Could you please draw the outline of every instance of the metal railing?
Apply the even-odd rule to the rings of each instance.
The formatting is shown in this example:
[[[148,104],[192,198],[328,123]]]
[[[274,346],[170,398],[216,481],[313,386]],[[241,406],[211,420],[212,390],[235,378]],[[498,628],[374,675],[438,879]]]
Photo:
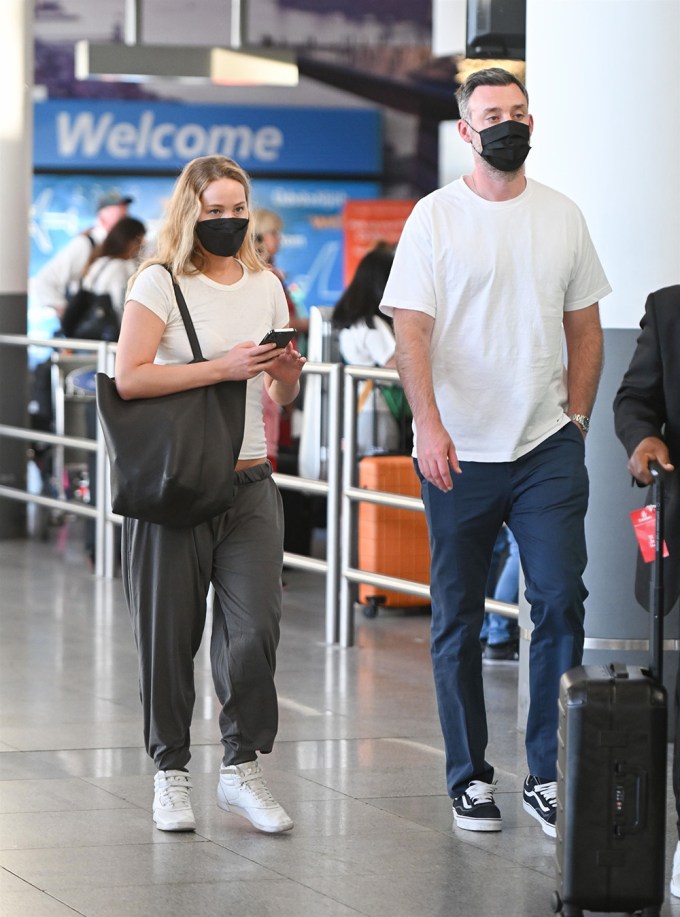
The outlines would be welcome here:
[[[97,439],[67,435],[63,426],[65,422],[63,392],[54,399],[56,433],[22,427],[0,424],[0,436],[28,442],[49,444],[54,447],[58,497],[48,496],[17,487],[0,486],[0,496],[53,510],[95,519],[96,573],[101,576],[105,571],[104,531],[107,524],[121,519],[106,511],[106,502],[101,498],[95,506],[68,498],[64,491],[61,477],[64,465],[64,448],[96,453],[97,493],[104,494],[106,477],[105,452],[103,435],[99,429]],[[26,349],[28,370],[28,350],[32,347],[48,348],[53,354],[66,353],[92,354],[92,362],[99,371],[107,371],[113,358],[111,352],[115,345],[98,342],[52,338],[46,339],[34,338],[23,335],[3,334],[0,338],[0,345],[19,347]],[[112,575],[113,538],[109,538],[111,558],[108,575]]]
[[[339,546],[341,475],[341,414],[342,372],[343,368],[340,363],[306,363],[302,373],[326,376],[328,380],[328,419],[327,480],[323,481],[276,473],[272,476],[279,487],[311,494],[318,494],[326,496],[327,520],[326,558],[322,560],[288,552],[284,552],[284,563],[291,567],[326,574],[325,601],[325,637],[328,644],[336,643],[338,639],[338,598],[340,578],[340,551]]]
[[[276,473],[273,478],[280,488],[325,496],[327,511],[326,559],[322,559],[286,552],[283,560],[287,566],[325,575],[325,636],[327,644],[338,643],[345,648],[354,644],[354,597],[356,584],[363,583],[423,597],[429,602],[430,594],[427,584],[361,570],[353,564],[353,552],[357,537],[357,504],[362,501],[419,512],[425,511],[421,499],[357,487],[356,411],[358,383],[363,380],[398,382],[396,370],[341,365],[334,363],[307,363],[302,371],[307,374],[318,374],[327,378],[327,481]],[[115,571],[115,529],[124,519],[110,510],[109,469],[103,433],[98,424],[96,439],[70,436],[64,431],[52,433],[0,423],[0,436],[31,442],[40,441],[54,446],[56,450],[71,448],[96,453],[96,504],[92,506],[75,500],[32,493],[25,489],[0,485],[0,497],[63,511],[95,520],[95,575],[111,578]],[[97,370],[114,375],[116,344],[66,339],[36,339],[21,335],[2,334],[0,345],[28,348],[36,346],[59,352],[91,353]],[[514,618],[518,617],[517,606],[486,599],[486,610]]]
[[[110,510],[109,468],[103,433],[98,424],[96,439],[66,434],[65,426],[64,393],[57,389],[54,393],[55,433],[0,423],[0,437],[23,441],[44,443],[54,448],[58,497],[32,493],[28,489],[0,485],[0,497],[95,520],[95,575],[111,578],[115,571],[115,528],[123,523],[123,518]],[[280,488],[326,496],[327,519],[326,560],[285,552],[284,561],[289,566],[326,575],[326,641],[333,644],[338,638],[338,597],[340,571],[339,554],[340,471],[342,365],[327,363],[306,364],[303,372],[319,374],[328,378],[328,443],[327,482],[276,473],[274,479]],[[1,334],[0,346],[23,347],[27,351],[33,347],[47,348],[54,354],[67,353],[91,354],[93,367],[110,375],[114,374],[116,345],[112,343],[57,338],[41,339],[21,335]],[[64,449],[75,449],[96,454],[96,505],[91,505],[69,498],[61,484]]]
[[[430,602],[430,590],[428,584],[365,571],[354,565],[353,559],[358,530],[357,507],[359,502],[365,502],[418,512],[424,512],[423,501],[418,498],[358,487],[358,462],[356,436],[357,398],[357,386],[363,380],[393,383],[399,382],[397,371],[392,369],[346,366],[344,373],[344,454],[341,523],[341,585],[339,615],[339,642],[344,648],[353,645],[355,624],[355,584],[366,584],[419,596]],[[518,606],[486,598],[485,611],[495,613],[517,620],[518,616]]]

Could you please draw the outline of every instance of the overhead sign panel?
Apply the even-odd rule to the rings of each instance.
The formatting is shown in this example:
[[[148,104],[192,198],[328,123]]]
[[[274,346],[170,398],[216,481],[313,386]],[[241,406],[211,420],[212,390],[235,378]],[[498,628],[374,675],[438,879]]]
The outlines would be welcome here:
[[[37,169],[64,170],[147,170],[155,172],[179,169],[189,160],[198,156],[221,154],[234,159],[249,172],[264,174],[376,175],[380,173],[382,144],[380,115],[376,110],[364,109],[269,108],[146,102],[88,100],[49,100],[35,104],[34,165]]]

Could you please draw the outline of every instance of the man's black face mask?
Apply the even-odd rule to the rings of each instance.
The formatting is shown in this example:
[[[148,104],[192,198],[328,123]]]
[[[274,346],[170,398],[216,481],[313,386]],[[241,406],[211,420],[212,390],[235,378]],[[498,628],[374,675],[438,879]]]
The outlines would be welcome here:
[[[530,130],[527,124],[513,120],[507,120],[478,132],[470,124],[466,122],[479,136],[482,146],[480,156],[494,168],[500,171],[507,172],[517,171],[523,164],[527,157],[530,150]]]

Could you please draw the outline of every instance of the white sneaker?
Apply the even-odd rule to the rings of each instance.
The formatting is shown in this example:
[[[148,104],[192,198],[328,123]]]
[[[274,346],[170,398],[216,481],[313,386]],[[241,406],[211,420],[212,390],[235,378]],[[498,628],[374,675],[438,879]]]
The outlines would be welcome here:
[[[253,826],[264,832],[271,833],[279,833],[289,830],[293,827],[293,822],[283,808],[273,797],[265,781],[259,762],[256,760],[239,765],[221,766],[217,792],[217,804],[222,809],[240,815],[250,821]]]
[[[671,895],[680,898],[680,840],[676,847],[673,860],[670,888]]]
[[[154,780],[155,791],[153,806],[153,819],[158,829],[166,831],[195,831],[196,824],[190,801],[190,792],[193,787],[188,773],[180,770],[157,771]]]

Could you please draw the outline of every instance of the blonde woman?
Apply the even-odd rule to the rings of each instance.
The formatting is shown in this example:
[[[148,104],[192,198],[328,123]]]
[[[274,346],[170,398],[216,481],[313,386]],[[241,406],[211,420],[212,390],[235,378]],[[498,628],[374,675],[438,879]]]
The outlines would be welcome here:
[[[309,326],[309,317],[298,315],[297,308],[286,285],[285,275],[275,263],[275,259],[280,249],[282,240],[283,222],[279,214],[274,211],[264,208],[259,208],[253,211],[253,224],[257,249],[258,253],[280,280],[284,287],[289,310],[288,327],[292,327],[301,333],[306,334]]]
[[[158,240],[157,257],[143,265],[133,279],[124,312],[116,363],[116,382],[122,398],[155,397],[224,380],[248,380],[244,439],[236,469],[237,499],[228,511],[195,527],[168,527],[126,518],[123,530],[122,558],[123,582],[137,644],[146,749],[157,766],[153,812],[156,827],[168,831],[194,830],[196,824],[190,801],[190,728],[195,697],[193,663],[204,629],[209,585],[215,589],[211,643],[212,676],[221,708],[219,715],[223,752],[217,791],[217,806],[245,817],[259,830],[273,834],[291,829],[294,823],[267,788],[257,756],[271,752],[279,721],[274,675],[281,609],[283,522],[280,496],[267,461],[261,403],[262,385],[277,404],[284,405],[296,398],[304,360],[291,345],[284,349],[258,343],[271,328],[287,325],[288,312],[281,284],[257,256],[249,224],[250,187],[247,175],[232,159],[211,155],[188,163],[177,181]],[[191,364],[192,354],[165,263],[170,268],[185,297],[206,362]]]

